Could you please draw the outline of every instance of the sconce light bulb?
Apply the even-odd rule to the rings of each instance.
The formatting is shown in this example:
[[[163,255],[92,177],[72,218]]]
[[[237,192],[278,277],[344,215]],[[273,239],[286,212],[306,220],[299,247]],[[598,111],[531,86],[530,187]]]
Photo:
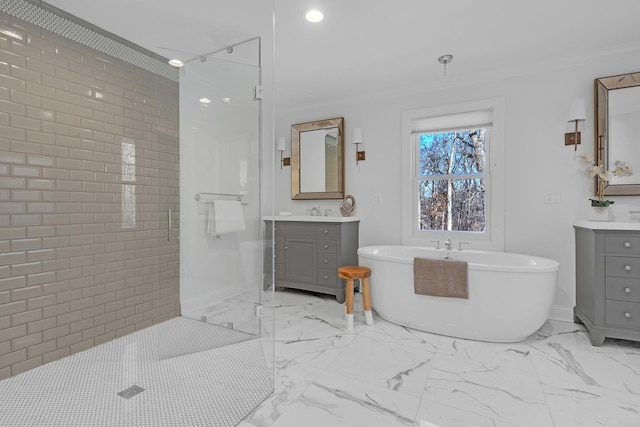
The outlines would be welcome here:
[[[362,129],[360,128],[354,128],[353,142],[354,144],[358,144],[363,143]]]

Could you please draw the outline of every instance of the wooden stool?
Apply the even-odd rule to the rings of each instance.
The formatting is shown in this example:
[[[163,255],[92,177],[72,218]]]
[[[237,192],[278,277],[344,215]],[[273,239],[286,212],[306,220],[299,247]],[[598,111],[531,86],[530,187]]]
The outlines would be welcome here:
[[[354,279],[359,279],[362,285],[365,319],[366,325],[373,325],[373,320],[370,295],[370,287],[369,278],[371,274],[371,270],[367,267],[355,266],[343,266],[338,269],[338,276],[343,279],[346,279],[346,290],[345,300],[346,308],[347,330],[352,331],[354,326],[353,313],[354,283]]]

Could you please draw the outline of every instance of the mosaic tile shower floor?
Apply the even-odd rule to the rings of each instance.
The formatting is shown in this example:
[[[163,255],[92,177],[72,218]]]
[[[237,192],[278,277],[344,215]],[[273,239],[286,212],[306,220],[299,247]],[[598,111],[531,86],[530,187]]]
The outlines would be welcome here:
[[[0,382],[0,425],[4,427],[40,426],[91,427],[161,427],[168,426],[212,427],[235,426],[258,404],[270,394],[272,387],[260,339],[248,334],[185,318],[176,318],[26,372]],[[116,394],[136,384],[145,391],[127,400]]]

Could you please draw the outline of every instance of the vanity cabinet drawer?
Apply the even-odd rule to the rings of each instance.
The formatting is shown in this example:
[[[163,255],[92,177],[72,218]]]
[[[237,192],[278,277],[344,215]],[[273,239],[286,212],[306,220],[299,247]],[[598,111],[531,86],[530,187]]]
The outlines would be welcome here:
[[[640,278],[640,258],[616,256],[606,256],[605,265],[605,272],[606,276],[624,277],[631,278]]]
[[[275,236],[290,236],[311,237],[315,235],[315,229],[316,227],[312,224],[302,224],[293,222],[289,223],[285,222],[278,222],[275,226]]]
[[[318,271],[318,282],[326,286],[331,287],[335,287],[337,282],[337,271],[334,269],[324,269],[320,268]]]
[[[607,300],[605,309],[606,311],[606,324],[613,326],[620,326],[633,329],[640,330],[640,303]]]
[[[319,253],[317,259],[317,264],[318,268],[337,269],[337,265],[336,256],[335,254],[321,253]]]
[[[617,254],[621,254],[640,255],[640,237],[622,236],[605,236],[605,251],[608,253]]]
[[[335,238],[338,234],[338,227],[331,224],[318,224],[310,223],[306,224],[278,222],[275,227],[275,236],[289,236],[312,237],[320,237]]]
[[[325,237],[329,238],[333,238],[337,237],[337,227],[333,225],[326,225],[322,225],[317,227],[316,226],[314,230],[315,232],[315,236],[321,238]]]
[[[337,241],[335,240],[323,239],[319,239],[317,242],[317,251],[323,253],[336,253],[337,251]]]
[[[606,277],[606,299],[635,302],[640,302],[640,280],[636,279],[623,278],[619,277]]]

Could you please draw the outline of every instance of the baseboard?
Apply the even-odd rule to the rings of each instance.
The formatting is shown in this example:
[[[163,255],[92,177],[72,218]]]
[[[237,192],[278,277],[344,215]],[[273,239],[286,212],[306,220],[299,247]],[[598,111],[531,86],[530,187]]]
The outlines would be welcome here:
[[[549,319],[558,321],[569,322],[573,322],[574,320],[573,311],[573,307],[563,307],[553,306],[550,311]]]

